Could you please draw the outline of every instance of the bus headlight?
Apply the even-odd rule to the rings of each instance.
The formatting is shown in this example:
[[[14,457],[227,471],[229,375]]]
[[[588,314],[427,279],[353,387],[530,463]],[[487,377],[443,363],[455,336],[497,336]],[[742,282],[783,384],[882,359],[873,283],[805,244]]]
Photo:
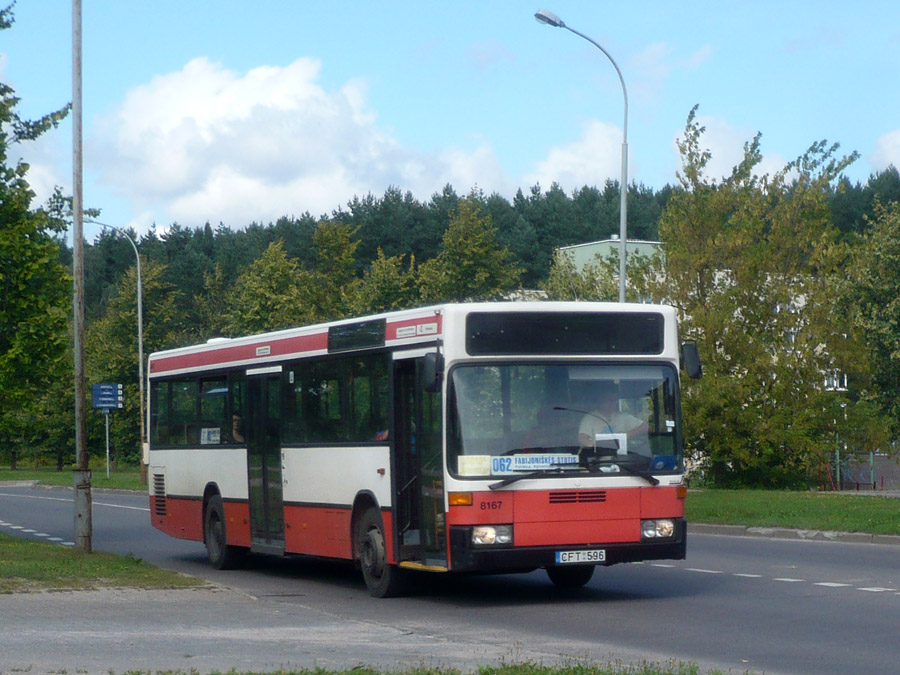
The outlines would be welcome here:
[[[646,540],[672,538],[675,532],[675,524],[673,520],[669,519],[659,519],[655,520],[648,520],[642,521],[642,538]]]
[[[474,526],[472,532],[472,544],[477,546],[488,545],[503,545],[512,543],[512,525],[491,525],[489,526]]]

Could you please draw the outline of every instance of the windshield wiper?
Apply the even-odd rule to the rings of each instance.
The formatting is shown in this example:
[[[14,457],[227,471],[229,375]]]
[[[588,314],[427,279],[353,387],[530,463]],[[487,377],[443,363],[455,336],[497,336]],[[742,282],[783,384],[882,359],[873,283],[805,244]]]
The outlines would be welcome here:
[[[580,468],[576,465],[572,464],[561,464],[551,468],[535,470],[536,471],[509,476],[500,481],[489,485],[489,489],[494,490],[524,479],[534,478],[546,475],[551,473],[556,474],[564,473],[568,470],[564,467],[571,467]]]
[[[620,462],[613,460],[599,461],[601,460],[594,460],[589,462],[587,467],[589,472],[593,475],[608,475],[613,472],[605,472],[599,465],[611,466],[615,466],[617,470],[635,476],[642,478],[655,487],[661,482],[648,471],[637,469],[631,466],[626,462]]]

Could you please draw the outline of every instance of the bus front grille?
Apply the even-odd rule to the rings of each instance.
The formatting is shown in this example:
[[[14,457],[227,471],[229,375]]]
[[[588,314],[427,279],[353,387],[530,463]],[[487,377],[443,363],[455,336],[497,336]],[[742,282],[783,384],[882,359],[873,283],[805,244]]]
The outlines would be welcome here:
[[[606,501],[606,490],[582,490],[580,491],[554,491],[549,493],[549,504],[602,503]]]

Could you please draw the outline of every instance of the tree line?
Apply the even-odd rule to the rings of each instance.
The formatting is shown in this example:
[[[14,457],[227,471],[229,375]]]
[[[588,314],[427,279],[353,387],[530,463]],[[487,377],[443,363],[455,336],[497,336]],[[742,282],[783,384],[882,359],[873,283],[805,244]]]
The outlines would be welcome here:
[[[708,177],[704,132],[691,110],[679,146],[682,162],[677,184],[658,189],[629,185],[629,236],[661,242],[657,256],[628,258],[629,300],[665,302],[678,308],[684,334],[698,341],[705,366],[705,379],[684,384],[686,436],[695,476],[715,485],[793,487],[815,484],[839,443],[859,452],[890,451],[900,425],[900,176],[894,166],[854,185],[842,174],[856,155],[840,156],[838,146],[819,142],[775,175],[758,176],[760,136],[747,144],[742,162],[725,178]],[[556,185],[520,190],[512,200],[475,189],[461,196],[449,185],[424,203],[393,186],[381,196],[354,197],[328,215],[280,218],[276,223],[192,228],[176,224],[135,237],[142,260],[145,353],[225,337],[444,301],[501,299],[523,289],[541,290],[548,299],[616,300],[618,253],[577,270],[557,247],[607,238],[618,230],[618,183],[566,193]],[[67,201],[59,192],[45,205],[34,205],[25,163],[8,161],[9,146],[35,138],[65,117],[67,107],[35,121],[19,119],[13,89],[0,87],[0,463],[70,465],[74,456],[70,331],[71,252],[63,237],[68,224]],[[125,409],[112,415],[113,454],[130,463],[140,458],[134,251],[119,233],[106,230],[85,247],[86,359],[89,383],[114,382],[125,384]],[[89,414],[89,444],[94,455],[103,452],[103,419]],[[11,18],[0,10],[0,29]]]

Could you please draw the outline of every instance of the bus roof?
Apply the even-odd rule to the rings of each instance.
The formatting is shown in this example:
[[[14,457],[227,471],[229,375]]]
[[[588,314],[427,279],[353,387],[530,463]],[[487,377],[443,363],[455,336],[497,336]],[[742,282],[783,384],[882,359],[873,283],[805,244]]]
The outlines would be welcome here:
[[[346,349],[382,346],[394,347],[432,343],[443,335],[445,319],[462,317],[471,312],[594,312],[638,313],[657,312],[663,314],[667,324],[675,320],[675,309],[669,306],[630,303],[527,301],[515,302],[452,303],[358,317],[236,338],[214,338],[205,343],[156,352],[149,356],[149,377],[154,377],[230,367],[262,365],[300,356],[312,356],[329,353],[329,335],[334,342],[338,335],[350,345]],[[379,345],[364,344],[367,327],[375,326],[381,331],[382,341]]]

